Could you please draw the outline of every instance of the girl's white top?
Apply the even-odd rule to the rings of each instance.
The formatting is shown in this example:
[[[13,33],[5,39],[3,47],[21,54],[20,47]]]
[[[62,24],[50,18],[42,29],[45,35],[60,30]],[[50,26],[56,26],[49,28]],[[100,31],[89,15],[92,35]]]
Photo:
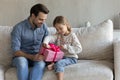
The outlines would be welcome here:
[[[76,54],[78,54],[82,51],[82,47],[81,44],[78,39],[75,33],[71,32],[69,35],[65,36],[58,34],[50,35],[46,37],[45,38],[43,42],[43,43],[47,44],[52,43],[56,43],[56,45],[60,46],[61,44],[64,48],[65,49],[61,51],[63,51],[65,55],[63,56],[69,57],[73,57],[78,58],[78,55]]]

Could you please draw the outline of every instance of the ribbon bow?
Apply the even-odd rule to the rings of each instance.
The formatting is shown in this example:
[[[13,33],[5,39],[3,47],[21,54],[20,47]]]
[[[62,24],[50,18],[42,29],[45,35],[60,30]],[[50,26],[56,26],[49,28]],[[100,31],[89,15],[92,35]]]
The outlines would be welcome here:
[[[49,43],[51,44],[49,44],[51,48],[50,49],[56,52],[59,52],[60,51],[60,47],[55,45],[56,44]]]

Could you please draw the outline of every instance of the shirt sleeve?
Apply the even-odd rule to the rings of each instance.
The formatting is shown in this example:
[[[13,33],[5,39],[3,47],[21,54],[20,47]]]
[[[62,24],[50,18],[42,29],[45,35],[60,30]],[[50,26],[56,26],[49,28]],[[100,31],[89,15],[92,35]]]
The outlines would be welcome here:
[[[46,36],[43,42],[44,43],[46,44],[53,43],[56,41],[57,37],[57,35],[55,34],[53,35]]]
[[[72,41],[70,45],[69,43],[64,45],[64,48],[71,54],[80,54],[78,53],[82,52],[82,48],[81,44],[78,39],[76,35],[75,34],[74,32],[71,37],[72,39]]]
[[[19,50],[20,50],[21,44],[21,39],[20,30],[18,26],[16,26],[12,29],[14,30],[11,32],[11,40],[12,38],[11,42],[12,46],[12,50],[15,52]]]
[[[49,32],[48,34],[48,27],[44,22],[43,27],[44,31],[45,31],[42,41],[42,43],[44,39],[47,35],[48,37]]]
[[[45,32],[44,37],[48,36],[49,32],[48,34],[48,27],[45,23],[44,26],[44,28]]]

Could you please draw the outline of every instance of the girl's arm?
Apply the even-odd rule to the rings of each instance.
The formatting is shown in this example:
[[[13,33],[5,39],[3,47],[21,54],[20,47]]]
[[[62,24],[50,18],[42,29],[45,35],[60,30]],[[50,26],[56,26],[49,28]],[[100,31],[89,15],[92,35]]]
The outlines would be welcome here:
[[[81,44],[78,39],[76,35],[75,34],[74,32],[71,37],[72,39],[72,40],[71,44],[65,44],[63,47],[71,54],[80,54],[78,53],[82,52],[82,48]]]
[[[57,37],[56,33],[55,35],[50,35],[46,36],[43,42],[45,44],[54,43],[56,41]]]

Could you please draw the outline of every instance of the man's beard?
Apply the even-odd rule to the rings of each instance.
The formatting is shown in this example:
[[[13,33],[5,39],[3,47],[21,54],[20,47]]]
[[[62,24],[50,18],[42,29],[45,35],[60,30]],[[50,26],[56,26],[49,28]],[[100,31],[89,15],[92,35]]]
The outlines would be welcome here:
[[[35,29],[39,27],[33,22],[32,22],[34,26],[34,30]]]

